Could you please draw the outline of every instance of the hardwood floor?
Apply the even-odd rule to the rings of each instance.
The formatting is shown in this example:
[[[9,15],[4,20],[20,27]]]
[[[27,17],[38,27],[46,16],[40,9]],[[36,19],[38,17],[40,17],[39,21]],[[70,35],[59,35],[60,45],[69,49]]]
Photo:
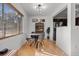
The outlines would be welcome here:
[[[29,43],[29,42],[24,44],[16,53],[15,55],[18,56],[36,56],[38,53],[38,56],[42,56],[40,55],[46,56],[44,55],[53,56],[61,56],[65,55],[63,51],[56,46],[56,44],[46,39],[44,39],[42,43],[42,45],[40,45],[41,41],[40,42],[39,41],[38,48],[35,47],[34,42],[33,43]]]

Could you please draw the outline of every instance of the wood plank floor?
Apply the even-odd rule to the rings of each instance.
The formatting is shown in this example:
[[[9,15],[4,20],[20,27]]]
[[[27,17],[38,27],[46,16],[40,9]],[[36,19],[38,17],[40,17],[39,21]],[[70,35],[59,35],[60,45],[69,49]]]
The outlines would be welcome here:
[[[42,46],[41,48],[39,45],[38,49],[33,45],[34,43],[33,44],[32,42],[32,46],[30,46],[31,43],[26,43],[16,52],[15,56],[35,56],[37,50],[39,53],[41,53],[45,54],[43,52],[47,52],[51,54],[52,54],[53,57],[54,55],[57,56],[61,56],[65,55],[63,51],[59,48],[57,47],[55,43],[50,41],[46,39],[44,39]],[[42,51],[42,50],[43,50],[44,51]],[[39,54],[39,56],[40,56],[40,55]]]

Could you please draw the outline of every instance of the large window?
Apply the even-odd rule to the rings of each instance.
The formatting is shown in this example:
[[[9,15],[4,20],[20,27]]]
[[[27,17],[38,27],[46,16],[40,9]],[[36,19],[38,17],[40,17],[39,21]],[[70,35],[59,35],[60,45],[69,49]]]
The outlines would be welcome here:
[[[22,15],[13,7],[11,6],[13,5],[7,4],[0,4],[0,38],[2,38],[15,35],[18,34],[20,34],[22,32],[21,30],[22,26],[21,28],[22,24]]]
[[[3,29],[2,18],[2,4],[0,4],[0,38],[4,37],[3,36]]]

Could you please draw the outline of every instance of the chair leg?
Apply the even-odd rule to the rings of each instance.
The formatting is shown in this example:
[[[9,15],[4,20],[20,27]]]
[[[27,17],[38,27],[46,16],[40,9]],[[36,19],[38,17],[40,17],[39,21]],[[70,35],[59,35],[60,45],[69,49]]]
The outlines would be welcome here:
[[[38,50],[40,50],[40,41],[38,41]]]
[[[41,45],[42,43],[42,48],[43,48],[45,44],[44,45],[44,40],[42,40]]]

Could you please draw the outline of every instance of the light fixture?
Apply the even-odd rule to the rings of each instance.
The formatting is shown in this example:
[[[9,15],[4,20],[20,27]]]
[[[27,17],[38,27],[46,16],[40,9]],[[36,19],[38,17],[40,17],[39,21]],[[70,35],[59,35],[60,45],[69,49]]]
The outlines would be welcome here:
[[[46,9],[46,5],[42,3],[36,3],[38,4],[34,4],[34,9],[40,11],[38,10],[42,10]]]
[[[42,16],[43,12],[46,8],[46,4],[40,3],[36,3],[32,5],[34,6],[33,7],[36,12],[37,10],[37,14],[38,18],[37,17],[38,21],[39,23],[41,21],[40,16],[41,14]]]

